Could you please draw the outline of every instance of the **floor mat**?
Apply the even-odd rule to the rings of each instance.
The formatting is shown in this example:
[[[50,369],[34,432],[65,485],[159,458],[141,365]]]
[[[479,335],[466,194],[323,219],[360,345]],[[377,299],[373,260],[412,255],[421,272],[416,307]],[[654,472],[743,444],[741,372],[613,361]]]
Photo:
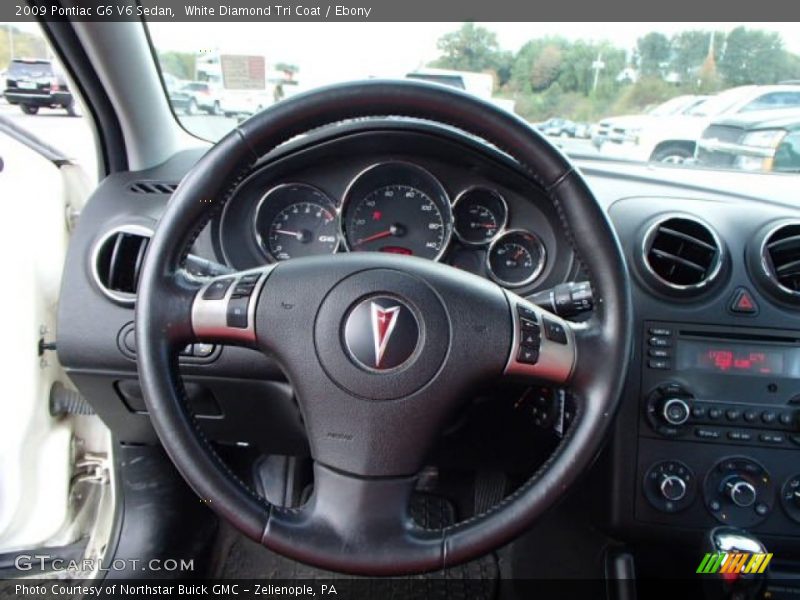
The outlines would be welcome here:
[[[344,575],[314,568],[283,557],[227,528],[223,538],[221,562],[218,569],[219,577],[226,579],[293,580],[319,580],[334,583],[341,597],[398,600],[428,598],[442,600],[490,600],[495,598],[499,571],[496,557],[492,554],[462,565],[428,574],[389,579],[368,579]],[[423,527],[438,528],[451,524],[455,521],[455,512],[451,503],[439,497],[427,494],[415,494],[412,499],[411,510],[413,518]]]

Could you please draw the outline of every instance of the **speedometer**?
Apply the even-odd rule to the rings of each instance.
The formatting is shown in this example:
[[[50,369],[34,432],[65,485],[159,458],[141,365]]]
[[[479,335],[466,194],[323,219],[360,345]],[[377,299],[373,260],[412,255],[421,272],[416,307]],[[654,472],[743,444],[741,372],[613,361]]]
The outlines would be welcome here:
[[[407,163],[393,162],[380,164],[364,172],[351,184],[344,201],[341,224],[346,243],[350,251],[374,251],[416,256],[436,260],[441,257],[448,245],[452,231],[452,214],[448,197],[441,185],[431,174],[417,166]]]

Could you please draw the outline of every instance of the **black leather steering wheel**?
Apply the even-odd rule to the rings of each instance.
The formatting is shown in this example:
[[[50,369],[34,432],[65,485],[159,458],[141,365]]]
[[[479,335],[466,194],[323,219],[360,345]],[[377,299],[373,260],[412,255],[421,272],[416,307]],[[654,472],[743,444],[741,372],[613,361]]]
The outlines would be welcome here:
[[[521,119],[472,96],[440,86],[413,82],[369,81],[328,87],[286,100],[244,122],[208,151],[187,175],[166,208],[150,244],[140,280],[136,312],[139,372],[151,420],[170,458],[191,486],[218,514],[249,537],[286,556],[327,569],[358,574],[393,575],[436,570],[485,554],[516,537],[565,493],[598,453],[614,416],[628,366],[632,335],[630,290],[623,254],[605,214],[577,171],[564,156]],[[312,129],[350,119],[382,116],[417,118],[448,124],[480,137],[512,156],[553,201],[569,238],[590,275],[596,306],[592,319],[578,325],[561,320],[487,280],[441,264],[416,258],[364,252],[293,260],[197,284],[180,267],[194,237],[260,157],[287,140]],[[579,400],[576,418],[554,454],[530,480],[492,510],[442,530],[426,530],[415,525],[407,510],[416,475],[437,435],[476,384],[506,375],[570,386]],[[281,363],[296,392],[314,461],[314,489],[308,504],[296,509],[273,506],[252,491],[227,468],[201,434],[186,406],[176,358],[180,348],[193,341],[248,345],[271,354]]]

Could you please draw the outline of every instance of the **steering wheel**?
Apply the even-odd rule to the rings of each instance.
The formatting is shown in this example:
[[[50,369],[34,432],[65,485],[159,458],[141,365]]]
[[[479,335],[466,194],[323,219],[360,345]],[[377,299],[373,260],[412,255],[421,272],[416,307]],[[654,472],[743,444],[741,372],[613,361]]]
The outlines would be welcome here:
[[[580,175],[560,152],[518,117],[465,93],[428,83],[371,81],[330,86],[286,100],[242,123],[207,152],[187,175],[169,202],[151,241],[141,275],[136,311],[139,373],[151,421],[166,451],[187,482],[216,513],[252,539],[285,556],[326,569],[365,575],[397,575],[438,570],[488,553],[524,531],[574,483],[598,454],[613,418],[629,362],[632,334],[630,289],[623,254],[607,217]],[[366,252],[297,259],[197,283],[180,268],[194,238],[260,157],[289,139],[319,127],[355,118],[393,116],[431,120],[474,134],[512,156],[549,197],[576,252],[587,269],[596,301],[592,318],[579,324],[564,321],[489,281],[443,264],[412,257]],[[553,455],[526,483],[492,509],[442,530],[427,530],[413,523],[408,506],[418,471],[441,430],[477,384],[504,376],[569,386],[578,398],[575,419]],[[176,359],[180,349],[194,341],[245,345],[268,353],[279,361],[294,389],[306,427],[314,468],[314,487],[309,501],[299,509],[271,505],[234,476],[202,435],[187,407]]]

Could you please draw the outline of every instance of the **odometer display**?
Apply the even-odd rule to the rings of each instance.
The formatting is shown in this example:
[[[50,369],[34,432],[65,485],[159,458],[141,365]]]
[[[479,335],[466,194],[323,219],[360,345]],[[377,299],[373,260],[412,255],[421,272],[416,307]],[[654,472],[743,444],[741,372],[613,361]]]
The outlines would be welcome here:
[[[425,170],[407,163],[383,163],[364,172],[353,182],[346,197],[342,217],[342,228],[349,251],[374,251],[404,255],[411,255],[436,260],[441,257],[448,245],[452,229],[452,215],[446,193],[436,179]]]

